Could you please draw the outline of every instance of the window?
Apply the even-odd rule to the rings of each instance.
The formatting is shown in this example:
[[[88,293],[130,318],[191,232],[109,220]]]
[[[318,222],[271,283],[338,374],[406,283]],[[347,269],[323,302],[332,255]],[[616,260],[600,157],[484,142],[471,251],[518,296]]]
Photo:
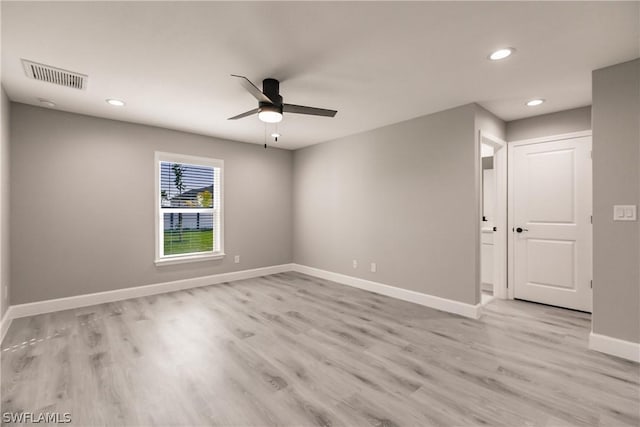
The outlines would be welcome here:
[[[167,264],[192,261],[218,259],[224,256],[223,245],[223,204],[222,195],[223,161],[221,160],[157,152],[155,161],[156,165],[156,264]]]

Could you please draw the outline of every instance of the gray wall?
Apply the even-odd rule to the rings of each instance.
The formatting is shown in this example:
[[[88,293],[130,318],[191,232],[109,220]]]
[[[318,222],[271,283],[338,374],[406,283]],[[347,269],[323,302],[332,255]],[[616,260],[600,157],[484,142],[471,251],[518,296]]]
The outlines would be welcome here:
[[[10,104],[3,88],[0,85],[0,317],[3,316],[9,304],[10,268],[9,262],[10,258],[9,237],[10,239],[9,206],[9,194],[10,180],[9,182],[10,165],[9,150],[10,144],[9,140],[10,118]]]
[[[594,296],[593,332],[629,341],[640,342],[640,222],[613,222],[613,204],[640,204],[640,59],[633,61],[593,71],[593,179],[594,225],[593,229],[594,243]]]
[[[476,126],[476,131],[481,130],[483,134],[499,138],[500,139],[506,141],[506,123],[484,108],[474,103],[476,111],[476,116],[475,120]]]
[[[472,304],[478,303],[479,245],[473,244],[479,236],[479,206],[476,190],[479,172],[475,132],[476,105],[471,104],[299,150],[294,153],[294,259],[296,263],[384,283],[389,285]],[[370,262],[377,262],[378,273],[370,273]],[[358,269],[352,269],[352,259],[358,260]]]
[[[509,142],[521,140],[561,134],[591,129],[591,106],[577,108],[508,122],[506,125],[506,137]]]
[[[163,282],[225,272],[292,262],[292,152],[273,148],[265,150],[259,145],[233,142],[163,129],[78,115],[19,104],[12,104],[11,132],[11,268],[12,304],[22,303]],[[160,267],[154,265],[154,150],[217,158],[225,160],[225,259]],[[233,264],[233,257],[241,254],[241,264]]]

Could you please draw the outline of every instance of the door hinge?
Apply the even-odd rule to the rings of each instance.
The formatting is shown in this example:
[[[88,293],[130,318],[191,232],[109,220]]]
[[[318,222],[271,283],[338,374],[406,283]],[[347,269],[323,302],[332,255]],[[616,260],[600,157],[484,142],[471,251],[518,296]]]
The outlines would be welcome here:
[[[590,280],[590,286],[592,290],[593,288],[593,280]]]
[[[593,217],[591,214],[590,219],[590,223],[593,224]]]

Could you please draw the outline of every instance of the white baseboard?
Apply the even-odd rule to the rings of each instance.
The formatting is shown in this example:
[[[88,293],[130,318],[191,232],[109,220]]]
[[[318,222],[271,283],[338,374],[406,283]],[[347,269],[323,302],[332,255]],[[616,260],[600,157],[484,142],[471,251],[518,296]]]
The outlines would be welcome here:
[[[591,332],[589,338],[589,349],[597,351],[629,360],[640,363],[640,343],[636,343],[615,338]]]
[[[12,320],[18,318],[52,312],[77,308],[140,297],[187,289],[216,284],[224,282],[246,279],[289,271],[293,270],[292,263],[273,266],[223,273],[174,281],[95,293],[15,305],[11,305],[7,310],[2,320],[1,329],[0,344]]]
[[[363,279],[319,269],[298,264],[292,264],[292,270],[313,276],[369,291],[394,298],[414,303],[447,312],[475,319],[479,319],[481,312],[481,304],[474,305],[417,292]]]
[[[1,343],[13,319],[58,311],[90,306],[105,303],[193,288],[226,282],[246,279],[290,271],[296,271],[387,296],[475,319],[480,316],[481,304],[473,305],[391,286],[376,282],[296,264],[283,264],[274,266],[231,272],[161,283],[62,298],[9,306],[0,323],[0,343]]]
[[[34,315],[82,307],[181,290],[280,273],[288,271],[295,271],[350,286],[451,313],[475,319],[479,318],[482,304],[473,305],[417,292],[363,279],[297,264],[283,264],[279,265],[212,275],[96,293],[9,306],[0,322],[0,344],[4,338],[13,319]],[[640,363],[640,343],[636,343],[593,333],[589,337],[589,349],[612,355]]]

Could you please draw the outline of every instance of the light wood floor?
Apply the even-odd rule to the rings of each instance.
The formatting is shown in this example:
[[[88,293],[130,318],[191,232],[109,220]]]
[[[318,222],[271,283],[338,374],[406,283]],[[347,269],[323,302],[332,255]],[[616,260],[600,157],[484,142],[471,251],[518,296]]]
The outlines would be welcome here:
[[[76,426],[108,425],[359,426],[614,426],[639,426],[639,365],[587,350],[590,315],[518,301],[492,301],[482,319],[475,321],[295,273],[284,273],[270,276],[15,320],[2,344],[2,411],[69,412]]]

